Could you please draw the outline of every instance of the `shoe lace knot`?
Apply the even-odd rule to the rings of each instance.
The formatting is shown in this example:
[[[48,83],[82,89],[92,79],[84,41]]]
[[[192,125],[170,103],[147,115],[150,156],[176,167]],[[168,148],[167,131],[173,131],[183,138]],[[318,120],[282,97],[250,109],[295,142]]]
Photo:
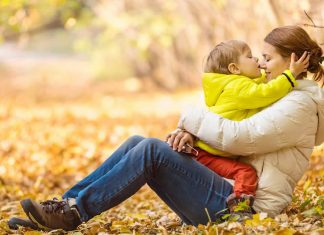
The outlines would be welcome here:
[[[47,200],[43,202],[39,203],[43,206],[43,210],[47,213],[63,213],[65,212],[64,209],[65,206],[68,205],[67,201],[61,201],[56,198],[51,199],[53,200]]]

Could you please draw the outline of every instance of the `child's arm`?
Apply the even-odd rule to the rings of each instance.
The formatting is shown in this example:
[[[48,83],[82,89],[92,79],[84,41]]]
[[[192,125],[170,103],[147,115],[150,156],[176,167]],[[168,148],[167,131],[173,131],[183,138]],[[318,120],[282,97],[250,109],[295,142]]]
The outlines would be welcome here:
[[[280,75],[276,78],[272,80],[267,83],[263,83],[257,84],[253,80],[247,79],[242,79],[239,83],[234,84],[233,91],[234,95],[232,98],[237,105],[237,109],[252,109],[265,107],[273,103],[283,97],[289,92],[293,89],[293,87],[297,84],[295,79],[298,75],[306,70],[308,66],[309,56],[306,52],[298,61],[295,61],[295,55],[296,54],[292,53],[291,58],[290,69],[285,71]]]
[[[307,72],[307,70],[309,63],[310,53],[305,51],[301,57],[301,58],[296,61],[296,57],[295,53],[292,53],[291,56],[290,70],[293,76],[296,77],[302,73],[305,72]]]
[[[236,105],[237,109],[251,109],[262,108],[268,106],[283,97],[291,91],[296,84],[296,81],[290,70],[285,70],[283,74],[279,75],[276,79],[274,79],[267,83],[263,83],[257,84],[251,80],[245,79],[238,83],[233,87],[233,95],[231,98]]]

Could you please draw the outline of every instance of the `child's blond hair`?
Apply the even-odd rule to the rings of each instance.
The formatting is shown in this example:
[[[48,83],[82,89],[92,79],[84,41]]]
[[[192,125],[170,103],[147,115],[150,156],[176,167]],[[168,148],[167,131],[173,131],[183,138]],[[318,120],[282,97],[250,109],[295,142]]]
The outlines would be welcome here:
[[[228,41],[222,42],[215,47],[209,54],[207,58],[207,60],[205,64],[204,71],[206,73],[214,73],[231,74],[229,70],[228,69],[228,65],[231,63],[237,63],[240,55],[242,55],[245,51],[249,49],[249,47],[245,42],[237,40],[230,40]]]

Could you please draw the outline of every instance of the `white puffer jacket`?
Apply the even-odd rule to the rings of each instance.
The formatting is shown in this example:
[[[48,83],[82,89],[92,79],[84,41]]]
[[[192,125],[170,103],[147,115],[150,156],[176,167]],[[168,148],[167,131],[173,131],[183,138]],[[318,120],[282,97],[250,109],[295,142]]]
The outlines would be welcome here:
[[[258,212],[267,212],[269,216],[274,216],[280,213],[291,201],[293,191],[296,184],[303,174],[308,166],[308,161],[313,149],[314,145],[320,145],[324,140],[324,89],[319,88],[315,82],[306,80],[300,80],[295,90],[288,94],[288,95],[262,111],[249,118],[239,122],[229,120],[221,117],[202,108],[194,108],[182,115],[179,124],[179,128],[185,129],[211,146],[218,149],[237,155],[241,155],[240,160],[250,164],[257,170],[259,180],[254,209]]]

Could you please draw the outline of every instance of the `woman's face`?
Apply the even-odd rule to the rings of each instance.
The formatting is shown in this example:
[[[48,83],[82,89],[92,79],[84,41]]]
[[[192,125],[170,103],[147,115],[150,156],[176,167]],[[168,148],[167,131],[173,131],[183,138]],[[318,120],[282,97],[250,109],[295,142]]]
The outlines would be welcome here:
[[[287,69],[289,68],[290,62],[290,58],[287,58],[283,57],[277,52],[275,47],[268,43],[264,42],[262,54],[264,60],[260,63],[262,68],[265,70],[267,77],[268,81],[275,78]]]

